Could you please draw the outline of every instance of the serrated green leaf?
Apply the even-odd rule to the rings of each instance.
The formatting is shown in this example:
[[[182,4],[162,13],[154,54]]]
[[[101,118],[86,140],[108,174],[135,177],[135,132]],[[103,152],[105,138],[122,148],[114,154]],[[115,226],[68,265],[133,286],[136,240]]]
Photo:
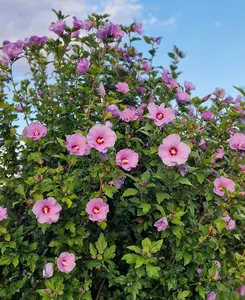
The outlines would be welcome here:
[[[65,229],[69,230],[73,233],[75,233],[76,230],[75,225],[72,221],[68,221],[67,223],[66,221],[65,228]]]
[[[192,259],[192,255],[190,253],[186,252],[183,254],[184,262],[184,266],[185,266],[190,263],[191,259]]]
[[[138,192],[138,190],[132,188],[128,188],[127,191],[126,189],[122,196],[125,197],[133,196],[137,194]]]
[[[156,195],[157,202],[160,204],[163,200],[168,199],[172,198],[171,197],[168,193],[162,192],[157,192]]]
[[[95,244],[97,249],[99,253],[99,254],[103,254],[103,253],[107,246],[107,243],[105,239],[103,234],[101,233],[98,240]]]

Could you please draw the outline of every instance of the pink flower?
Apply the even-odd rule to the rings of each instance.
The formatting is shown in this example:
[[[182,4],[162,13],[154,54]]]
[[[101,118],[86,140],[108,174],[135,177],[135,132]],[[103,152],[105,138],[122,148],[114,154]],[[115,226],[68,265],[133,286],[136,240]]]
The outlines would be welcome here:
[[[76,265],[75,261],[75,257],[74,254],[67,252],[62,252],[59,257],[58,256],[57,263],[58,269],[62,272],[66,273],[70,273],[74,268]]]
[[[87,19],[84,21],[83,28],[84,29],[88,31],[90,31],[93,27],[94,25],[92,21],[88,19]]]
[[[47,197],[49,198],[42,200],[38,200],[35,204],[32,209],[32,211],[36,216],[37,219],[39,223],[43,224],[46,223],[48,224],[55,223],[57,222],[59,218],[59,214],[62,209],[61,205],[57,202],[55,198],[51,197]]]
[[[197,268],[196,270],[198,277],[201,277],[203,272],[203,269],[201,268]]]
[[[206,120],[214,120],[215,116],[211,111],[206,111],[201,114],[203,119]]]
[[[175,96],[177,101],[181,104],[183,104],[187,103],[190,99],[190,95],[188,93],[182,92],[177,92]]]
[[[154,120],[154,122],[157,126],[161,126],[164,124],[172,122],[175,118],[175,110],[171,108],[165,108],[165,106],[166,105],[162,104],[159,106],[158,107],[155,103],[151,103],[147,106],[149,113],[147,116],[149,118]]]
[[[128,171],[132,170],[131,169],[136,167],[138,163],[139,157],[138,153],[130,149],[123,149],[119,151],[116,156],[116,161],[117,165],[118,165],[124,169]]]
[[[195,113],[195,108],[192,106],[190,106],[188,112],[188,116],[189,114],[190,118],[194,117]]]
[[[219,272],[217,271],[216,271],[214,276],[213,279],[216,280],[220,280]]]
[[[241,169],[242,172],[245,173],[245,165],[240,165]]]
[[[225,196],[225,194],[224,190],[226,190],[232,193],[233,192],[235,191],[235,182],[230,179],[223,176],[220,177],[215,179],[214,184],[214,190],[213,188],[214,193],[215,193],[220,196],[223,197]]]
[[[148,73],[152,72],[152,65],[147,63],[145,60],[142,65],[143,65],[143,70]]]
[[[67,141],[66,146],[67,149],[70,153],[71,154],[82,156],[84,155],[88,155],[90,152],[90,148],[87,143],[87,139],[81,134],[80,133],[76,133],[72,135],[67,135],[66,138]]]
[[[118,82],[115,86],[118,92],[125,93],[126,93],[130,90],[128,84],[124,82]]]
[[[221,268],[221,263],[217,260],[215,260],[214,263],[218,268]]]
[[[215,95],[219,98],[224,98],[225,92],[225,90],[221,88],[216,88],[214,92],[214,96]]]
[[[166,217],[162,217],[162,218],[155,222],[154,225],[157,229],[157,231],[165,231],[168,226],[168,222]]]
[[[215,151],[216,155],[214,158],[212,158],[211,162],[214,163],[219,159],[222,159],[224,156],[224,149],[223,147],[219,147],[221,148],[217,148]]]
[[[98,94],[102,97],[104,97],[106,94],[105,89],[102,83],[100,83],[98,90]]]
[[[97,124],[90,129],[87,136],[88,143],[90,147],[95,149],[99,151],[99,152],[106,153],[110,147],[113,147],[116,141],[116,133],[109,127],[107,125]]]
[[[46,126],[42,125],[41,123],[35,122],[30,125],[26,126],[23,130],[22,135],[23,138],[31,138],[33,140],[37,140],[47,135],[47,130]]]
[[[158,153],[162,160],[165,165],[169,166],[173,166],[182,164],[186,162],[191,151],[190,147],[186,144],[180,141],[180,136],[177,134],[171,134],[166,137],[162,142],[158,149]]]
[[[231,149],[238,150],[245,150],[245,134],[241,133],[235,133],[230,139],[229,143],[231,148]]]
[[[210,292],[205,293],[207,294],[207,296],[206,300],[215,300],[216,298],[216,293],[212,291]]]
[[[237,290],[238,292],[241,296],[245,296],[245,285],[240,286]]]
[[[7,212],[7,208],[0,207],[0,221],[1,221],[8,218]]]
[[[54,264],[52,263],[48,263],[46,264],[45,265],[43,271],[43,278],[48,278],[52,277],[54,270]]]
[[[206,151],[207,149],[206,141],[203,139],[202,138],[199,144],[203,149],[204,150]]]
[[[128,108],[124,109],[121,113],[120,111],[120,116],[121,120],[126,121],[124,122],[129,122],[134,121],[138,119],[138,115],[136,109],[132,108]]]
[[[89,60],[86,58],[84,58],[80,60],[77,66],[77,71],[79,74],[86,73],[88,72],[90,64]]]
[[[229,224],[226,226],[226,230],[232,230],[236,227],[236,223],[235,220],[231,219],[230,216],[229,216],[222,217],[223,220]]]
[[[93,198],[87,203],[86,207],[86,211],[89,215],[89,219],[92,221],[96,221],[101,222],[107,218],[107,214],[109,211],[109,205],[102,200],[101,198]]]
[[[107,113],[111,112],[113,117],[117,116],[120,116],[120,112],[121,113],[119,109],[115,104],[112,104],[106,107],[106,113]]]
[[[60,36],[63,35],[64,31],[66,27],[66,23],[64,21],[58,20],[57,22],[52,24],[49,26],[49,30],[54,32],[58,35]]]
[[[163,71],[162,80],[165,84],[166,86],[167,84],[168,88],[172,90],[172,89],[177,88],[179,87],[177,82],[176,79],[174,79],[167,69]]]
[[[195,87],[192,82],[185,81],[184,83],[185,91],[186,92],[190,92],[191,90],[195,90]]]
[[[15,107],[18,112],[23,112],[23,107],[19,104],[20,105],[16,105]]]
[[[140,36],[142,34],[144,30],[143,29],[143,24],[138,22],[134,22],[133,25],[133,31],[138,33]]]

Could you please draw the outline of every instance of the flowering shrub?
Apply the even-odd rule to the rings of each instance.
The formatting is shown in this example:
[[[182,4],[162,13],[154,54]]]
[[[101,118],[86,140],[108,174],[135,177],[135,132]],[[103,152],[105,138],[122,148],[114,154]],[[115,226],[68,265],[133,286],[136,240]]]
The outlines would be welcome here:
[[[243,97],[225,97],[225,91],[219,88],[205,97],[192,97],[190,92],[196,88],[191,82],[178,82],[178,62],[185,55],[176,47],[168,55],[173,61],[167,70],[154,65],[154,58],[161,39],[144,36],[142,40],[150,47],[147,57],[137,51],[136,46],[143,33],[142,24],[136,22],[128,26],[115,25],[109,22],[107,15],[101,16],[94,14],[84,21],[74,17],[72,26],[60,12],[56,12],[58,20],[49,27],[56,38],[34,36],[21,41],[3,43],[0,70],[1,79],[0,168],[0,293],[1,299],[106,299],[239,299],[245,295],[245,251],[244,247],[245,209],[245,145],[244,122],[245,110]],[[13,68],[19,59],[28,63],[31,71],[17,83]],[[26,124],[20,135],[21,122],[15,122],[22,116]],[[245,92],[239,89],[244,97]]]

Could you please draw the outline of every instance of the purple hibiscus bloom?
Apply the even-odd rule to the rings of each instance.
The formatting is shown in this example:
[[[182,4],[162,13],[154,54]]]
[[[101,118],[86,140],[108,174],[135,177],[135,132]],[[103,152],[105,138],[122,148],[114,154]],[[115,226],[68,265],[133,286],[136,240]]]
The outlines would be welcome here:
[[[83,25],[83,29],[84,29],[88,31],[89,31],[93,28],[93,24],[91,20],[88,19],[84,21]]]
[[[139,34],[140,35],[142,35],[144,30],[143,29],[143,24],[138,22],[134,22],[133,25],[133,31]]]
[[[116,180],[115,178],[114,185],[117,189],[121,188],[121,187],[124,183],[125,179],[123,178],[117,178]]]
[[[80,29],[83,29],[84,25],[83,21],[82,20],[78,20],[76,16],[74,16],[73,19],[73,29],[77,30],[76,31]]]
[[[5,41],[3,42],[3,46],[2,51],[5,57],[11,60],[17,57],[23,52],[23,48],[24,42],[19,40],[18,41],[14,43],[10,43],[9,41]]]
[[[41,37],[39,37],[35,35],[33,36],[32,36],[28,39],[25,41],[25,45],[29,47],[30,48],[32,48],[33,45],[38,45],[43,46],[48,40],[49,39],[45,36]]]
[[[54,23],[49,26],[49,30],[54,32],[58,35],[60,36],[63,35],[64,31],[66,27],[66,23],[63,21],[60,20],[58,21],[55,23]]]
[[[77,71],[79,74],[86,73],[88,72],[90,64],[89,60],[86,58],[82,58],[84,59],[81,59],[77,66]]]

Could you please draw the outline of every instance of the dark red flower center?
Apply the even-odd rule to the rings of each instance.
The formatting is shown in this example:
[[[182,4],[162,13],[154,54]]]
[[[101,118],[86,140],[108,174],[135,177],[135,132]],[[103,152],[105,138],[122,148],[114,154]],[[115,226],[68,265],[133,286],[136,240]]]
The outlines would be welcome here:
[[[177,155],[177,149],[174,147],[172,147],[169,151],[170,155],[173,156]]]
[[[223,192],[223,186],[219,186],[218,190],[219,188],[219,191]]]
[[[41,133],[36,130],[34,133],[34,136],[39,136],[40,134]]]
[[[47,214],[49,212],[50,208],[48,206],[44,206],[42,210],[44,214]]]
[[[62,260],[61,264],[64,266],[68,266],[68,262],[67,264],[66,260]]]
[[[130,161],[126,158],[123,158],[122,161],[123,164],[126,164]]]
[[[96,140],[96,142],[100,145],[104,143],[104,138],[102,137],[98,137]]]
[[[95,207],[94,209],[93,207],[93,212],[94,214],[98,214],[100,212],[99,208]]]
[[[74,145],[73,147],[72,145],[72,150],[79,150],[79,146],[78,145]]]
[[[156,117],[159,121],[160,120],[164,118],[164,114],[162,113],[157,113]]]

